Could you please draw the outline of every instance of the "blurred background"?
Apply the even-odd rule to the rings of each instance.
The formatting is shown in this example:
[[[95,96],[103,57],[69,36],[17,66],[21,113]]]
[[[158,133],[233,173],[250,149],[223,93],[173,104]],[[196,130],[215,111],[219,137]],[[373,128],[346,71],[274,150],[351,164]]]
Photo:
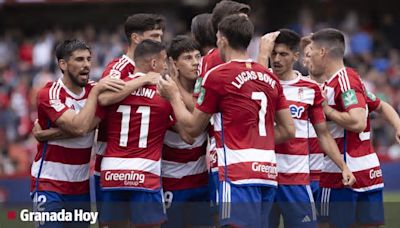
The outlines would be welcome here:
[[[61,40],[74,37],[82,39],[89,43],[92,49],[92,64],[91,77],[95,80],[99,78],[106,63],[125,52],[127,44],[122,26],[127,16],[140,12],[159,13],[168,18],[164,40],[168,41],[175,35],[189,33],[192,16],[200,13],[211,12],[217,0],[138,0],[134,1],[116,0],[0,0],[0,202],[24,200],[28,197],[30,166],[36,151],[36,141],[30,134],[33,122],[37,118],[36,107],[36,93],[46,82],[60,77],[60,72],[56,65],[54,51],[56,44]],[[291,28],[303,36],[324,27],[334,27],[343,31],[346,35],[347,46],[346,51],[346,61],[349,66],[356,68],[370,91],[374,92],[378,97],[392,105],[400,112],[400,18],[398,1],[379,1],[379,4],[369,4],[365,1],[353,0],[340,1],[336,0],[292,1],[253,0],[255,1],[238,1],[250,4],[252,9],[250,16],[256,27],[256,35],[249,48],[252,57],[257,57],[258,38],[265,33],[282,28]],[[400,170],[400,146],[395,143],[394,130],[379,116],[371,115],[373,130],[373,143],[382,163],[387,191],[400,191],[400,183],[396,177]]]

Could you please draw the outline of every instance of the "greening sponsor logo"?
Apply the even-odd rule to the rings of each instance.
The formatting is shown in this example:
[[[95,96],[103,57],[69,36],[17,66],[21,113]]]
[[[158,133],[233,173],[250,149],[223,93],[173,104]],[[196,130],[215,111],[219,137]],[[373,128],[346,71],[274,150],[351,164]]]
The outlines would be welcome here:
[[[352,105],[357,104],[358,104],[358,100],[356,96],[355,91],[352,89],[346,91],[340,96],[342,96],[343,104],[344,102],[344,107],[347,108]]]
[[[204,88],[202,87],[200,90],[200,92],[197,102],[199,105],[202,105],[203,101],[204,101],[205,93],[206,92]]]
[[[202,79],[200,76],[199,78],[197,78],[195,85],[194,92],[195,94],[199,93],[201,89]]]

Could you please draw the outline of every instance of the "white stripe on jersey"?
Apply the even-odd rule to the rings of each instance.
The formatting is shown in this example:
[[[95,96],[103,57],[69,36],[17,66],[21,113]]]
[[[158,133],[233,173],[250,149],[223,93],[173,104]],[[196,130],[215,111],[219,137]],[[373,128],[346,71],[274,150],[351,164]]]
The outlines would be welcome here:
[[[167,131],[164,138],[164,144],[172,148],[181,149],[192,149],[197,147],[201,147],[207,139],[207,133],[205,132],[195,138],[195,142],[191,145],[184,142],[179,135],[179,134],[170,130],[167,130]]]
[[[58,162],[47,161],[43,161],[43,163],[40,175],[40,179],[47,179],[59,181],[72,182],[80,182],[85,181],[89,179],[89,163],[78,165],[65,164]],[[33,177],[37,177],[42,159],[32,163],[31,174]]]
[[[266,150],[250,148],[248,149],[239,149],[235,150],[229,148],[225,145],[226,150],[227,158],[225,159],[224,152],[223,148],[217,148],[218,158],[218,162],[219,166],[231,165],[232,164],[247,162],[266,162],[276,164],[276,158],[274,150]],[[225,164],[225,160],[227,161],[227,164]]]
[[[72,138],[65,139],[61,139],[48,141],[49,146],[50,145],[54,145],[67,148],[74,149],[81,149],[90,148],[94,145],[93,144],[95,133],[96,132],[92,131],[91,132],[87,134],[84,136]]]
[[[107,157],[103,157],[101,165],[101,170],[138,170],[152,173],[156,175],[160,176],[161,173],[160,160],[156,161],[148,159],[142,158],[127,158]]]
[[[305,87],[301,87],[295,86],[285,85],[283,91],[286,98],[286,100],[294,101],[308,104],[312,105],[314,104],[315,94],[315,90],[311,88]],[[303,96],[299,97],[299,92],[300,88],[303,90],[302,95]]]
[[[294,123],[296,131],[295,132],[295,138],[301,138],[305,139],[309,138],[307,128],[309,121],[307,120],[302,120],[293,118]]]
[[[207,171],[207,166],[206,162],[205,155],[203,155],[196,161],[186,162],[188,163],[182,163],[170,161],[163,160],[161,161],[162,173],[162,177],[173,178],[184,178],[182,177],[203,173]]]
[[[350,171],[355,172],[359,171],[366,170],[379,166],[379,160],[375,152],[367,155],[359,157],[351,157],[348,153],[346,156],[346,163],[350,170]],[[324,159],[324,163],[323,172],[330,173],[341,173],[341,171],[336,165],[329,157],[325,157]]]
[[[282,154],[276,153],[277,161],[277,167],[278,173],[309,173],[309,159],[308,155],[300,155]]]
[[[322,170],[323,166],[324,153],[319,153],[317,154],[310,154],[309,158],[310,160],[310,166],[311,170]]]

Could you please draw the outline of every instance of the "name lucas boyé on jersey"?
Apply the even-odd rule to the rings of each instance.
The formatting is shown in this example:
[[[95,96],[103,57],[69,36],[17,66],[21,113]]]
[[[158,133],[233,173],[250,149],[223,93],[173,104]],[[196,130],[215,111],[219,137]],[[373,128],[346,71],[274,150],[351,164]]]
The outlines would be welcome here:
[[[264,82],[268,84],[273,88],[275,87],[276,81],[267,74],[266,73],[251,71],[243,71],[236,76],[234,81],[231,82],[232,85],[239,89],[248,81],[253,80],[258,80]]]

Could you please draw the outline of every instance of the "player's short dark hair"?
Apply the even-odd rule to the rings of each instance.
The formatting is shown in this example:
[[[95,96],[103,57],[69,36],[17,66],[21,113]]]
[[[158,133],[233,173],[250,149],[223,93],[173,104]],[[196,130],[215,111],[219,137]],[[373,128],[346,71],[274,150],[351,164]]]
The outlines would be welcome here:
[[[326,28],[328,29],[324,29],[317,31],[318,32],[312,34],[311,39],[312,41],[329,49],[328,54],[329,55],[334,58],[343,58],[345,50],[345,40],[344,36],[342,32],[336,29],[330,28]]]
[[[161,43],[160,42],[148,39],[144,40],[138,44],[134,52],[134,60],[135,62],[139,62],[151,56],[157,55],[163,51],[164,49],[165,51],[165,46]]]
[[[222,0],[222,1],[216,4],[212,12],[212,18],[211,18],[214,34],[215,34],[218,29],[218,26],[221,21],[226,17],[233,14],[238,14],[240,13],[249,14],[251,9],[249,5],[229,0]]]
[[[197,41],[190,37],[186,35],[178,35],[171,41],[167,49],[167,53],[169,57],[172,57],[172,59],[177,60],[180,55],[186,52],[189,52],[197,50],[200,51],[200,46]]]
[[[300,37],[297,33],[292,30],[286,29],[279,29],[280,32],[275,41],[275,44],[283,44],[287,46],[291,51],[295,52],[299,51]]]
[[[58,61],[62,59],[67,60],[71,57],[72,53],[73,52],[77,50],[89,50],[87,51],[91,52],[91,50],[89,46],[83,41],[76,39],[72,39],[68,40],[65,40],[61,43],[58,44],[56,48],[56,57]]]
[[[195,39],[199,44],[201,47],[214,46],[216,45],[216,39],[214,29],[212,28],[211,19],[211,14],[207,13],[203,13],[203,14],[196,15],[192,20],[191,25],[191,31]]]
[[[132,42],[130,38],[132,33],[137,33],[141,34],[145,32],[146,31],[158,29],[164,30],[165,28],[165,19],[163,16],[156,14],[138,13],[140,14],[135,14],[128,17],[125,22],[124,26],[125,34],[127,38],[129,43]]]
[[[252,23],[247,16],[240,15],[235,15],[229,16],[222,20],[218,27],[218,31],[228,40],[230,47],[237,50],[246,50],[252,38],[254,31],[254,27]]]

